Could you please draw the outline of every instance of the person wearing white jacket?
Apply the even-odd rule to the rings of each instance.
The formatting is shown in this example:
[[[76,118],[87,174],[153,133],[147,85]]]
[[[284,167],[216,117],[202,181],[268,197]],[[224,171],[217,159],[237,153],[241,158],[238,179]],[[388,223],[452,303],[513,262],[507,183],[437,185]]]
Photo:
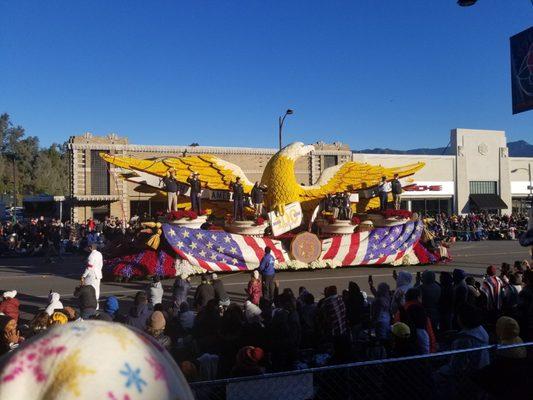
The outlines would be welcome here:
[[[100,282],[102,278],[103,258],[102,254],[97,250],[96,244],[92,244],[91,247],[92,250],[88,257],[87,262],[86,268],[81,278],[81,285],[90,285],[94,287],[96,295],[97,305],[98,310],[98,303],[100,291]]]
[[[161,281],[159,276],[155,275],[150,286],[149,295],[149,301],[151,305],[161,304],[163,299],[164,291]]]
[[[48,306],[46,307],[45,311],[50,317],[54,312],[56,310],[63,309],[63,305],[61,301],[60,300],[60,294],[56,292],[51,291],[48,296],[49,302]]]

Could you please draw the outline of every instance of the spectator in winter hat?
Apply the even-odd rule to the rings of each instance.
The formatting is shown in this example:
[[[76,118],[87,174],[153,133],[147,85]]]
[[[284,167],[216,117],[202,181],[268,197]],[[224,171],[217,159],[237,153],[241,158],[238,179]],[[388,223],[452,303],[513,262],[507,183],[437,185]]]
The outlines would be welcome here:
[[[16,321],[18,321],[19,315],[19,308],[20,304],[18,299],[15,298],[17,294],[17,290],[13,290],[9,291],[5,291],[3,294],[3,300],[0,304],[0,312],[11,317]]]
[[[487,307],[488,311],[496,312],[501,310],[503,302],[502,301],[502,293],[503,283],[501,279],[496,276],[497,271],[496,266],[492,265],[487,268],[487,272],[482,285],[481,289],[485,295],[487,299]]]
[[[146,332],[154,338],[159,344],[167,349],[167,350],[171,348],[171,341],[169,337],[164,334],[166,323],[165,317],[161,311],[154,311],[150,317],[147,322]]]
[[[68,318],[66,314],[62,312],[58,311],[55,311],[52,315],[49,320],[49,324],[52,326],[57,325],[63,325],[67,323],[68,322]]]
[[[260,298],[262,297],[262,283],[260,279],[260,275],[258,270],[254,270],[251,274],[250,280],[247,287],[244,291],[248,294],[248,298],[254,305],[259,305]]]
[[[256,305],[251,302],[252,301],[247,300],[244,304],[244,316],[247,323],[261,323],[262,318],[261,317],[261,309]]]
[[[140,291],[135,294],[134,305],[130,309],[127,317],[126,318],[126,324],[134,327],[141,330],[144,330],[147,324],[147,322],[152,312],[151,308],[148,304],[147,296],[145,292]]]
[[[6,315],[0,315],[0,356],[11,351],[18,347],[24,340],[20,333],[18,329],[16,320]],[[2,398],[1,394],[0,398]]]
[[[416,342],[412,336],[411,338],[411,331],[408,325],[402,322],[396,322],[391,328],[391,357],[402,357],[415,355],[417,351]]]
[[[405,295],[408,290],[413,286],[412,282],[413,278],[411,273],[407,271],[400,271],[397,277],[396,282],[396,289],[393,295],[391,303],[391,314],[395,315],[399,309],[405,302]]]
[[[235,377],[244,376],[249,376],[260,375],[264,374],[264,368],[260,366],[260,362],[261,362],[264,356],[264,352],[261,348],[257,347],[249,346],[245,346],[238,351],[236,358],[236,362],[234,367],[231,372],[231,376]]]
[[[33,335],[39,334],[40,333],[48,329],[49,325],[49,321],[50,317],[47,313],[43,311],[44,312],[40,312],[36,315],[35,316],[30,323],[30,328]]]
[[[498,343],[502,345],[510,345],[523,343],[523,341],[520,337],[520,327],[515,319],[505,316],[501,316],[496,323],[496,334],[498,339]],[[527,351],[525,347],[515,347],[509,349],[499,350],[498,355],[503,357],[512,358],[526,358],[527,354]]]
[[[226,291],[222,280],[219,279],[217,274],[212,272],[211,276],[211,280],[213,288],[215,292],[215,299],[218,300],[220,305],[224,307],[228,307],[230,304],[230,299]]]
[[[50,291],[48,298],[49,299],[49,303],[45,310],[46,313],[50,316],[52,315],[55,310],[63,309],[63,305],[61,301],[60,300],[60,295],[59,293]]]
[[[140,398],[164,400],[192,400],[193,396],[185,379],[170,355],[142,332],[136,331],[119,324],[90,320],[55,327],[29,340],[15,352],[4,358],[0,366],[0,398],[11,399],[30,399],[34,400],[47,399],[65,400],[76,399],[111,399]],[[42,373],[36,380],[35,369],[31,366],[37,366]]]

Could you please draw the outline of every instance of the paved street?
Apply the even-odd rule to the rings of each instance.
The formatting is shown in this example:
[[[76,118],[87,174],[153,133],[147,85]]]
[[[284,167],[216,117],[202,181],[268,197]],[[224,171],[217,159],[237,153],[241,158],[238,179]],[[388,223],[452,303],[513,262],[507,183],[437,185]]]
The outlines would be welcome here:
[[[0,290],[8,290],[15,289],[19,292],[18,297],[21,302],[22,318],[26,320],[47,304],[47,296],[50,289],[60,293],[65,305],[74,304],[72,294],[83,268],[83,259],[76,256],[69,256],[60,264],[44,264],[42,259],[34,258],[0,259]],[[277,278],[280,282],[282,288],[291,287],[296,293],[300,286],[305,286],[319,299],[325,286],[336,284],[340,290],[346,288],[350,280],[355,280],[363,290],[368,291],[367,275],[372,274],[376,283],[386,281],[392,285],[392,267],[351,267],[332,270],[298,271],[290,271],[278,273]],[[462,268],[480,278],[489,264],[498,264],[528,258],[528,252],[515,241],[487,241],[483,242],[456,243],[451,250],[454,259],[453,263],[430,266],[434,271],[450,271],[456,268]],[[125,283],[105,282],[101,288],[101,298],[114,293],[121,301],[121,309],[125,312],[131,303],[132,296],[138,291],[147,287],[147,281]],[[249,279],[248,273],[236,273],[222,276],[228,292],[234,301],[241,301],[245,298],[244,288]],[[173,279],[164,281],[167,299]],[[427,268],[414,266],[407,269],[414,272]],[[198,281],[195,277],[193,284]]]

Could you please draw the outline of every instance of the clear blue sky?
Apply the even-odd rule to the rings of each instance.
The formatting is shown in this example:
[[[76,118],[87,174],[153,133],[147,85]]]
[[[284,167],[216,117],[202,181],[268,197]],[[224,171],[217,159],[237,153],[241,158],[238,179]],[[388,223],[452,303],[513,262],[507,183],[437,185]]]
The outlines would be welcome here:
[[[278,1],[270,0],[214,1],[108,1],[8,1],[0,0],[0,112],[6,112],[31,135],[39,136],[43,145],[65,141],[69,136],[89,131],[99,135],[114,131],[139,144],[185,144],[255,146],[277,146],[277,118],[288,106],[296,111],[286,122],[285,141],[344,141],[354,149],[373,147],[407,148],[446,145],[451,127],[507,130],[509,140],[525,139],[533,143],[533,111],[513,116],[511,110],[509,37],[533,23],[533,7],[530,0],[481,0],[471,8],[458,7],[455,0],[414,0]]]

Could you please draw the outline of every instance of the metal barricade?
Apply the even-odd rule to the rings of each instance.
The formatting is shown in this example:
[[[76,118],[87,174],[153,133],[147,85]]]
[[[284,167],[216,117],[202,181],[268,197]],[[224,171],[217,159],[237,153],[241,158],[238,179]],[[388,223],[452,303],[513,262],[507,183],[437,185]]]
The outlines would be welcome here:
[[[487,399],[486,393],[475,381],[475,374],[479,367],[488,365],[497,353],[519,347],[525,347],[533,352],[533,342],[510,346],[491,346],[438,353],[428,355],[370,361],[278,373],[274,373],[250,377],[234,378],[192,383],[191,387],[197,400],[326,400],[379,399],[387,400],[396,399],[447,399]]]

